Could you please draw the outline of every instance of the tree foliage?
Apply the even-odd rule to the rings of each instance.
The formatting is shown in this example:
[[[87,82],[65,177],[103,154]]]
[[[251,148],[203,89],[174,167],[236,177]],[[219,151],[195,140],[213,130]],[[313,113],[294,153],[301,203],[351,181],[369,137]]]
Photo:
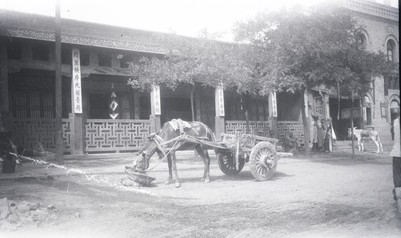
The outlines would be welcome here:
[[[372,74],[386,75],[398,71],[398,65],[387,62],[385,56],[382,52],[373,52],[366,50],[363,44],[358,41],[360,32],[358,23],[351,17],[336,10],[328,12],[304,12],[298,9],[285,9],[280,11],[261,13],[252,20],[238,23],[235,28],[236,43],[225,43],[214,40],[207,32],[199,39],[171,35],[163,39],[163,47],[167,49],[168,53],[150,58],[142,58],[139,64],[131,64],[130,68],[133,74],[137,76],[129,81],[130,86],[142,89],[148,88],[153,84],[163,85],[174,90],[181,83],[193,84],[198,82],[204,85],[215,86],[221,83],[227,88],[231,88],[240,93],[266,95],[272,91],[287,91],[291,92],[322,85],[328,88],[335,87],[339,84],[343,92],[351,90],[361,95],[370,90]]]
[[[226,87],[234,87],[240,85],[245,85],[236,88],[241,92],[248,92],[253,90],[252,84],[246,83],[250,81],[250,71],[243,58],[243,54],[244,50],[237,44],[227,43],[211,40],[209,36],[198,39],[176,36],[178,35],[171,35],[163,40],[164,46],[169,52],[162,56],[147,57],[143,57],[138,64],[131,63],[130,68],[133,74],[138,76],[129,80],[129,85],[135,88],[144,89],[148,88],[154,84],[162,85],[174,90],[178,85],[183,83],[192,84],[196,82],[206,85],[215,87],[221,83]]]
[[[257,65],[259,82],[261,87],[272,88],[279,91],[284,90],[293,92],[303,88],[312,88],[316,86],[335,87],[339,83],[343,90],[352,90],[361,94],[370,90],[371,74],[380,74],[385,75],[393,70],[397,70],[397,66],[386,61],[385,56],[382,52],[368,52],[360,40],[359,24],[350,16],[343,14],[337,10],[326,12],[304,12],[298,9],[289,9],[278,12],[270,12],[261,14],[251,21],[238,23],[235,30],[236,34],[236,41],[245,42],[253,46],[259,50],[250,50],[249,54],[253,55],[253,64]]]

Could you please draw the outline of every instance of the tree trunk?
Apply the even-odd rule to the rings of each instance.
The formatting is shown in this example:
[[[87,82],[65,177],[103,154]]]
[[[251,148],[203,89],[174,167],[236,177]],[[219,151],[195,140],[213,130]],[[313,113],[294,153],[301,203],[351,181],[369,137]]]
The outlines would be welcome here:
[[[60,0],[56,0],[56,8],[55,27],[56,25],[55,34],[55,103],[56,125],[55,123],[56,129],[55,141],[56,149],[56,159],[59,164],[63,164],[63,139],[62,116],[62,86],[61,63],[61,29],[60,6]]]
[[[195,116],[194,101],[194,94],[195,86],[194,84],[191,90],[190,96],[191,110],[192,121],[196,121]]]
[[[301,108],[302,109],[301,111],[303,124],[304,130],[304,138],[305,140],[304,145],[305,153],[308,157],[310,153],[309,149],[310,133],[310,132],[308,120],[306,116],[305,110],[308,110],[308,108],[306,108],[305,102],[304,93],[302,90],[300,94],[301,98],[301,103],[302,101]]]

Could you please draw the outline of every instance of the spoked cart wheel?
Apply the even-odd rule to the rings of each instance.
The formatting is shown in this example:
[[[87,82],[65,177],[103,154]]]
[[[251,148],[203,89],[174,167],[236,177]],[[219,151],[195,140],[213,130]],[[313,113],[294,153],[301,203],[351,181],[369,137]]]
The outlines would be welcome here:
[[[249,163],[250,170],[252,174],[256,180],[261,181],[267,180],[271,178],[276,170],[277,164],[277,153],[274,145],[266,141],[262,141],[257,144],[252,148],[250,156]]]
[[[223,173],[229,176],[233,176],[238,174],[243,168],[245,163],[244,158],[241,157],[239,158],[238,171],[235,164],[235,160],[234,156],[230,153],[226,152],[227,153],[219,153],[218,156],[218,164],[220,168]]]

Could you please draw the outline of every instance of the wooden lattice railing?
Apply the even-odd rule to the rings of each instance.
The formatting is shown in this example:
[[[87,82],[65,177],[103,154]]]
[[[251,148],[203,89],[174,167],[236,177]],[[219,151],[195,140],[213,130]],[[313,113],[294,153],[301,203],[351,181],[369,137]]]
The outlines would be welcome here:
[[[248,133],[267,137],[270,137],[270,133],[269,122],[265,121],[249,121],[249,126],[250,132]],[[246,121],[233,121],[227,120],[229,121],[225,121],[225,133],[232,134],[245,134],[246,132]]]
[[[278,139],[282,142],[284,142],[285,135],[290,132],[292,132],[295,138],[298,138],[299,143],[302,145],[303,145],[305,141],[304,134],[304,128],[302,122],[294,121],[278,121],[278,126],[277,131],[278,129],[278,134],[279,138]]]
[[[304,145],[304,131],[302,122],[294,121],[279,121],[277,130],[279,139],[283,143],[286,133],[292,132],[296,138],[298,138],[300,143]],[[261,136],[270,137],[270,131],[269,122],[265,121],[250,121],[249,124],[250,130],[250,134],[260,135]],[[225,132],[229,134],[246,134],[246,121],[225,121]]]
[[[12,128],[13,140],[16,145],[25,147],[26,148],[33,148],[37,142],[41,142],[43,146],[46,150],[53,151],[55,150],[55,144],[56,120],[53,118],[12,118]],[[62,119],[63,134],[64,146],[64,152],[71,152],[72,123],[72,119]]]
[[[138,150],[143,146],[146,141],[147,137],[152,131],[150,120],[137,120],[115,119],[116,120],[108,119],[88,119],[85,124],[85,148],[86,152],[91,152],[114,151],[118,152]]]
[[[112,152],[131,151],[140,149],[144,144],[147,137],[152,131],[150,120],[122,120],[100,119],[88,119],[85,123],[84,132],[85,152],[103,152],[108,151]],[[56,120],[53,118],[13,118],[12,128],[13,140],[16,145],[32,149],[37,142],[41,142],[46,151],[55,151]],[[74,139],[73,128],[73,119],[62,119],[64,147],[64,153],[72,153],[72,143]]]

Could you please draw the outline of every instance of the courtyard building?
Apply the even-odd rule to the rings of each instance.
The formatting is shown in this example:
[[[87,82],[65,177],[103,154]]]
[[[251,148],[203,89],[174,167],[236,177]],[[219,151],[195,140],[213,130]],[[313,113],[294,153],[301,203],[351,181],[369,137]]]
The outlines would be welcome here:
[[[156,86],[148,90],[136,90],[126,84],[129,79],[136,76],[129,68],[128,62],[139,64],[142,57],[159,57],[169,52],[163,41],[171,38],[170,34],[131,29],[72,20],[62,19],[61,27],[62,119],[64,153],[73,154],[137,151],[145,143],[149,134],[158,131],[163,123],[176,118],[201,121],[208,125],[218,136],[222,133],[248,133],[277,138],[282,142],[290,131],[304,144],[304,131],[301,113],[301,97],[304,97],[308,121],[312,126],[313,118],[333,118],[333,126],[339,140],[346,139],[346,131],[349,122],[338,117],[338,108],[362,107],[363,120],[356,120],[355,124],[360,127],[379,129],[382,137],[391,139],[390,128],[394,112],[399,109],[399,74],[389,78],[374,74],[374,83],[372,91],[363,98],[356,97],[353,105],[349,96],[342,94],[339,101],[336,90],[321,88],[315,88],[311,91],[293,94],[273,92],[265,97],[239,94],[221,87],[204,87],[199,81],[192,85],[181,85],[174,91],[164,87]],[[41,142],[46,150],[55,150],[56,132],[55,104],[57,99],[55,95],[55,21],[53,17],[49,17],[10,11],[0,10],[0,81],[1,95],[0,99],[1,125],[4,129],[11,131],[16,144],[31,149],[37,142]],[[340,1],[341,6],[361,23],[361,40],[369,50],[386,52],[389,61],[399,62],[398,9],[381,4],[359,0]],[[199,39],[186,37],[187,41],[195,41]]]

